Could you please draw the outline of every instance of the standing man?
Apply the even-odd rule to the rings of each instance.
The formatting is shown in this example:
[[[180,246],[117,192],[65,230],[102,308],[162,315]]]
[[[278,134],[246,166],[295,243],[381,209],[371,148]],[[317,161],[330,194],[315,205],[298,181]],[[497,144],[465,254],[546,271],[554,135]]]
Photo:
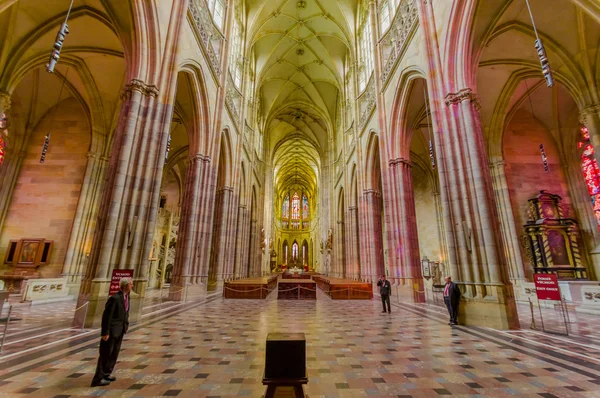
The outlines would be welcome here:
[[[385,275],[382,275],[379,280],[377,284],[380,288],[380,292],[383,308],[382,313],[386,313],[386,302],[387,304],[387,313],[391,313],[390,299],[391,291],[391,283],[387,280]]]
[[[129,324],[128,318],[129,310],[129,294],[131,290],[131,281],[127,278],[120,279],[120,290],[109,298],[107,302],[102,316],[101,337],[99,352],[99,357],[95,374],[91,384],[92,387],[101,386],[105,386],[116,380],[111,374],[117,361],[123,336],[127,332]]]
[[[451,281],[451,277],[446,275],[445,282],[446,282],[443,295],[444,295],[444,301],[448,309],[450,317],[449,325],[457,325],[458,308],[461,294],[457,284]]]

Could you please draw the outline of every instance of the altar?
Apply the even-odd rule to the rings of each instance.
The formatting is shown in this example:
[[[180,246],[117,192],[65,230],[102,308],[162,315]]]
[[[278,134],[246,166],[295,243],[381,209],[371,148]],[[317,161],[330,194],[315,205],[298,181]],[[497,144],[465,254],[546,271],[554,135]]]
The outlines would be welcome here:
[[[278,299],[291,300],[316,300],[316,283],[311,279],[280,279],[278,285]]]

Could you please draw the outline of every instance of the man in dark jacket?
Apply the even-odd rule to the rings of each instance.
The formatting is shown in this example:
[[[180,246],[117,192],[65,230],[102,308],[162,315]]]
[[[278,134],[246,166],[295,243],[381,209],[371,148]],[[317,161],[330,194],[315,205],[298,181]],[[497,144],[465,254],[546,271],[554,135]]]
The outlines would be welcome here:
[[[378,280],[377,286],[379,286],[383,309],[382,313],[386,313],[386,302],[387,304],[387,313],[391,313],[390,299],[391,291],[391,283],[387,280],[385,274]]]
[[[99,357],[95,374],[91,384],[92,387],[101,386],[105,386],[116,380],[111,374],[117,361],[123,336],[127,331],[129,324],[128,318],[130,301],[129,296],[131,289],[131,281],[127,278],[120,279],[120,291],[108,298],[102,317],[101,338],[99,352]]]
[[[451,281],[451,277],[446,275],[445,280],[446,283],[444,289],[444,301],[448,309],[450,317],[449,325],[457,325],[458,308],[461,294],[458,285]]]

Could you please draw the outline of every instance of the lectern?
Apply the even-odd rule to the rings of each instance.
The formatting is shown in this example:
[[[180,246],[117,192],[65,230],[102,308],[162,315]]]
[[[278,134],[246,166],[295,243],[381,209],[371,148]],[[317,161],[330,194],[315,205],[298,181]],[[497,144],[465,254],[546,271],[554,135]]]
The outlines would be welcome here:
[[[295,397],[305,398],[302,385],[308,383],[306,368],[306,342],[304,333],[271,333],[267,336],[266,347],[266,352],[265,369],[263,381],[263,385],[267,385],[266,398],[275,398],[277,389],[284,389],[293,391]]]

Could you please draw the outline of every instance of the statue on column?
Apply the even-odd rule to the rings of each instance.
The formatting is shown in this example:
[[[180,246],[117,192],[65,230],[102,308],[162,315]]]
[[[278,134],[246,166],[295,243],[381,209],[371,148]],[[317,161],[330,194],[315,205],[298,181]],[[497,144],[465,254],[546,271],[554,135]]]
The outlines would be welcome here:
[[[326,243],[326,248],[329,253],[332,249],[333,243],[333,230],[330,228],[328,231],[328,235]]]
[[[265,229],[263,228],[261,228],[261,250],[263,254],[265,253],[266,243],[267,242],[265,234]]]

